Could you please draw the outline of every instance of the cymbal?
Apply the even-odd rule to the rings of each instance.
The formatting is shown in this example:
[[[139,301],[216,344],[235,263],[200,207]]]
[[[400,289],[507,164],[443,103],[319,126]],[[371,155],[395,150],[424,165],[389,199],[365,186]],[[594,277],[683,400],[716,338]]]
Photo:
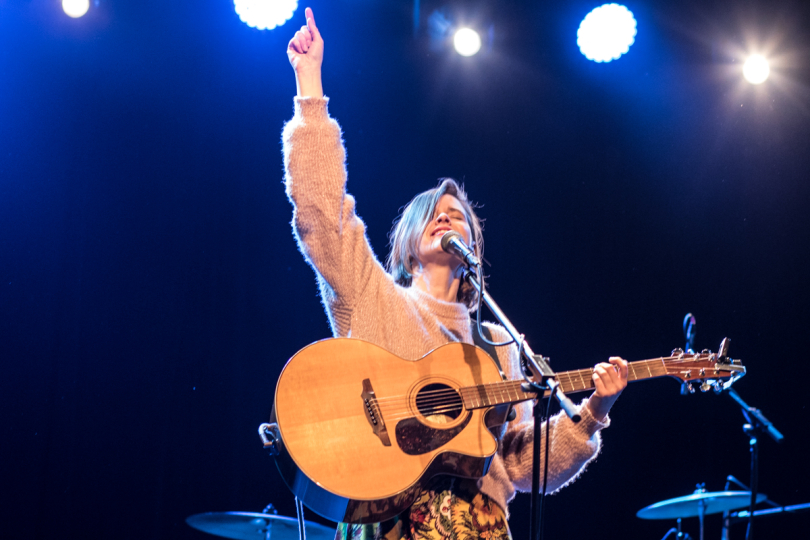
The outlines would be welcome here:
[[[264,540],[269,529],[272,540],[299,540],[298,520],[294,518],[260,513],[238,512],[211,512],[193,515],[186,518],[187,524],[196,529],[215,535],[238,540]],[[335,529],[311,522],[305,522],[306,536],[308,540],[334,540]]]
[[[722,492],[706,492],[665,500],[646,507],[637,512],[637,517],[644,519],[673,519],[699,516],[703,507],[703,514],[707,515],[745,507],[750,504],[751,494],[746,491],[726,491]],[[761,493],[757,495],[757,503],[764,501],[768,497]]]

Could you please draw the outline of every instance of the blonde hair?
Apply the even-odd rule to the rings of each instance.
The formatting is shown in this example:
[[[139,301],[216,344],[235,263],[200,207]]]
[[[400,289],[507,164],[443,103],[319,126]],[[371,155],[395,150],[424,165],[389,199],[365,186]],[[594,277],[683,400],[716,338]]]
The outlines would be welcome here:
[[[418,268],[418,248],[422,235],[434,216],[435,209],[440,198],[445,194],[454,196],[462,205],[471,231],[474,251],[479,260],[483,260],[483,244],[482,225],[462,186],[450,178],[443,178],[437,187],[418,194],[407,204],[395,222],[389,238],[391,248],[387,261],[387,269],[398,284],[407,287],[411,286],[415,272]],[[457,300],[472,309],[476,306],[477,292],[473,286],[463,280],[459,289]]]

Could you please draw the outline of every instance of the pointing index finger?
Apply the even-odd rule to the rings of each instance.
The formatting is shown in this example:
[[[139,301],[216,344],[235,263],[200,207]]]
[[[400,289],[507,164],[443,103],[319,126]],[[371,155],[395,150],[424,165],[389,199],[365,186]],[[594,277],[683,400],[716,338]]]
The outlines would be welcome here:
[[[305,10],[305,15],[307,23],[307,26],[312,34],[313,38],[319,38],[320,36],[318,29],[316,25],[313,12],[311,8],[307,7]]]

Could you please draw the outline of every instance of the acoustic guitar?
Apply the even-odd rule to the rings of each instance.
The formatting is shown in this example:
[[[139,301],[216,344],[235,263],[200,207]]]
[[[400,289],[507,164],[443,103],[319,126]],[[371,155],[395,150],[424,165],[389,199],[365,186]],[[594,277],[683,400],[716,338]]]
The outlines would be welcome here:
[[[491,431],[505,422],[511,405],[537,397],[532,393],[524,392],[521,380],[505,380],[498,366],[484,350],[472,345],[460,343],[445,344],[416,361],[406,361],[371,343],[351,338],[327,339],[305,347],[290,359],[277,382],[273,418],[259,429],[266,446],[275,456],[279,471],[292,492],[311,509],[329,520],[352,523],[376,523],[394,517],[409,507],[426,482],[439,473],[475,479],[485,475],[499,444]],[[628,380],[633,381],[669,376],[688,384],[701,381],[703,390],[731,383],[746,372],[741,363],[712,353],[686,354],[677,349],[671,356],[629,363]],[[556,376],[564,393],[593,390],[592,368],[560,373]]]

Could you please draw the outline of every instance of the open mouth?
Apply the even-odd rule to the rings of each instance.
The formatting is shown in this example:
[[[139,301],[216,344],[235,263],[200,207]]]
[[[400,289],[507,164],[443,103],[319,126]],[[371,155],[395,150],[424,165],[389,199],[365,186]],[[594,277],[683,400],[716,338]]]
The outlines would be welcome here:
[[[432,232],[431,236],[435,236],[439,235],[441,236],[445,235],[443,234],[453,229],[443,227],[439,227],[441,228],[438,228]]]

